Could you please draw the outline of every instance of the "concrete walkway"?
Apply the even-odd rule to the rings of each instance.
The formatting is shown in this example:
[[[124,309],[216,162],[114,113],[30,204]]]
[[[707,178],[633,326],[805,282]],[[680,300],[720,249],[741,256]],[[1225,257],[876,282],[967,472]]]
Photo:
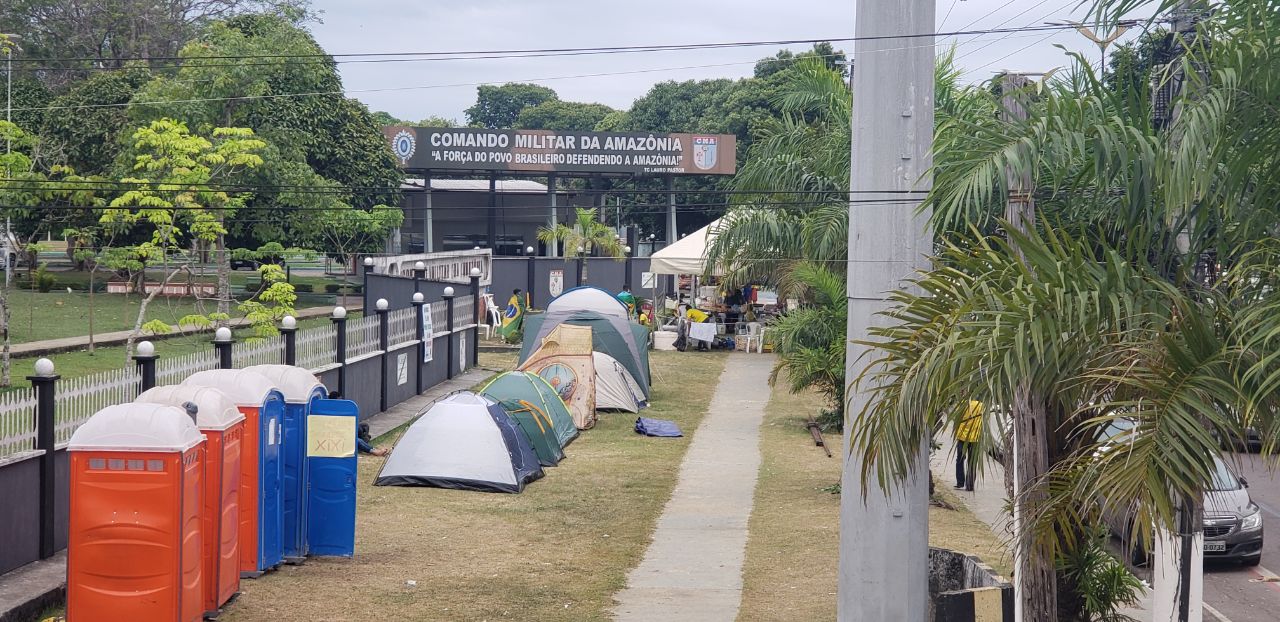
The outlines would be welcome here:
[[[453,392],[468,389],[500,372],[480,367],[471,367],[462,374],[441,383],[382,412],[364,419],[370,426],[370,434],[374,439],[412,420],[431,403]]]
[[[627,587],[616,595],[615,621],[673,621],[730,622],[736,619],[741,600],[743,567],[748,526],[760,464],[759,429],[771,391],[767,379],[775,359],[771,356],[737,353],[730,355],[707,414],[694,436],[680,468],[677,485],[657,524],[655,534],[641,564],[628,575]]]
[[[15,357],[30,357],[77,350],[87,348],[89,344],[89,335],[78,336],[13,344],[10,353]],[[126,343],[132,330],[98,333],[93,336],[94,346],[109,346]],[[321,317],[327,317],[332,314],[333,306],[303,308],[297,311],[296,318],[300,320]],[[211,329],[192,329],[161,335],[149,335],[141,338],[153,341],[185,336],[195,333],[212,332]],[[228,323],[233,327],[249,326],[251,322],[245,318],[233,318]],[[352,305],[347,307],[348,311],[361,310],[362,302],[355,298]]]

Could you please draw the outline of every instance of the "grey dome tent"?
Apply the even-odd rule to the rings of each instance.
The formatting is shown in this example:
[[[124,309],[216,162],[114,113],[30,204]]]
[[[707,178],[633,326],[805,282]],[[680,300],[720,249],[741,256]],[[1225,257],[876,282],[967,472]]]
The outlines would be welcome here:
[[[495,400],[469,392],[458,392],[437,401],[408,428],[384,464],[373,484],[381,486],[424,486],[490,492],[520,493],[525,485],[543,476],[539,460],[524,433]]]
[[[630,316],[627,306],[612,293],[599,287],[586,285],[569,289],[551,301],[546,308],[546,312],[567,311],[593,311],[606,316],[617,317],[629,322]]]
[[[537,349],[547,335],[557,326],[563,323],[580,326],[586,326],[592,328],[592,350],[609,355],[621,364],[644,393],[644,399],[648,400],[651,383],[648,354],[648,328],[632,323],[621,317],[609,316],[593,311],[577,310],[573,311],[555,311],[529,316],[526,320],[524,341],[521,348],[519,363],[523,364]]]
[[[607,354],[600,352],[593,352],[595,376],[595,405],[598,410],[616,410],[637,413],[646,405],[644,393],[637,383],[619,362]]]

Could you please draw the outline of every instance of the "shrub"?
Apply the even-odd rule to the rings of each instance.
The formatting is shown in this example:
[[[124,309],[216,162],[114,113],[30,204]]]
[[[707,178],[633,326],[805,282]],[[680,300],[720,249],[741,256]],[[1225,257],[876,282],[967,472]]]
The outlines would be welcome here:
[[[340,284],[334,283],[328,283],[324,285],[324,291],[327,293],[334,294],[338,293],[341,287]]]
[[[56,286],[57,280],[55,276],[47,270],[47,264],[42,262],[32,274],[32,289],[35,289],[42,293],[48,293]]]

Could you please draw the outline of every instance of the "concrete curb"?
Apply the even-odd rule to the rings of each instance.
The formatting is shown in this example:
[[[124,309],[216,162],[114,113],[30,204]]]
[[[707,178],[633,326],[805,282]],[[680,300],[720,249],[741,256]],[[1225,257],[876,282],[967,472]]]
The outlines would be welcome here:
[[[62,550],[49,559],[33,562],[5,574],[0,581],[0,622],[32,622],[47,609],[64,603],[66,595],[66,551]]]

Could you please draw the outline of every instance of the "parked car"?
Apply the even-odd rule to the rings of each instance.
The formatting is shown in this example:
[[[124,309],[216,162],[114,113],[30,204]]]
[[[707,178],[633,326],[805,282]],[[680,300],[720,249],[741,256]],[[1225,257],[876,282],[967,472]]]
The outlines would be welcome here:
[[[1254,567],[1260,563],[1263,545],[1263,518],[1259,506],[1250,499],[1247,480],[1237,475],[1227,463],[1215,456],[1212,482],[1203,499],[1204,514],[1203,518],[1204,532],[1203,554],[1205,560],[1232,561]],[[1133,541],[1137,534],[1132,510],[1123,509],[1104,513],[1104,519],[1110,531],[1120,538],[1135,565],[1145,564],[1150,555],[1150,543]],[[1117,419],[1100,434],[1100,440],[1106,441],[1132,428],[1134,424],[1131,420]]]

